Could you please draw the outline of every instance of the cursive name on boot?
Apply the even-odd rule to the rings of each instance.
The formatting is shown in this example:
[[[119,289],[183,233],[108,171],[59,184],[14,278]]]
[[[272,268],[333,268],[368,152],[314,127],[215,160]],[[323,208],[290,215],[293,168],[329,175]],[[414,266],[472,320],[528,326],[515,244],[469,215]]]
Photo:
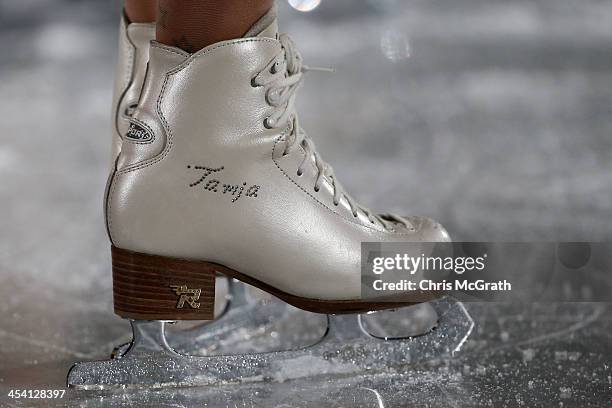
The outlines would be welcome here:
[[[208,179],[209,176],[213,174],[222,172],[224,170],[224,166],[213,168],[205,166],[197,166],[187,165],[187,169],[192,169],[202,171],[200,178],[188,185],[191,187],[202,186],[204,190],[221,195],[233,196],[231,201],[234,203],[244,196],[253,198],[257,198],[261,186],[253,185],[247,188],[247,182],[243,182],[242,184],[233,184],[227,183],[215,178]]]

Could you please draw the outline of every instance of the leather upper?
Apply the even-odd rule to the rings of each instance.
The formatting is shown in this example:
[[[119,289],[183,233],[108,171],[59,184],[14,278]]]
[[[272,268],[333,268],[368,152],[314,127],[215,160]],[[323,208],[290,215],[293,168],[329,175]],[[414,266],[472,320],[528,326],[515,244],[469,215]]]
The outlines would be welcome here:
[[[438,223],[426,218],[414,219],[411,226],[397,224],[392,230],[372,221],[360,210],[355,218],[345,198],[335,205],[333,201],[333,187],[327,179],[317,193],[314,189],[316,166],[308,159],[301,176],[296,171],[306,153],[299,147],[284,153],[285,142],[291,129],[287,124],[270,130],[264,126],[264,121],[275,109],[266,100],[267,87],[254,85],[252,80],[283,50],[277,38],[261,37],[227,41],[210,46],[191,55],[175,48],[153,43],[150,50],[149,69],[139,105],[131,122],[150,135],[145,141],[125,138],[116,171],[109,184],[107,203],[107,223],[112,242],[119,248],[157,255],[203,260],[222,264],[294,295],[319,299],[356,299],[360,297],[360,242],[448,241],[448,234]]]
[[[113,167],[121,149],[122,139],[129,127],[130,116],[138,101],[144,80],[149,54],[150,41],[155,38],[155,23],[127,23],[125,17],[122,17],[119,29],[118,57],[113,96],[112,113],[112,133],[111,162]]]

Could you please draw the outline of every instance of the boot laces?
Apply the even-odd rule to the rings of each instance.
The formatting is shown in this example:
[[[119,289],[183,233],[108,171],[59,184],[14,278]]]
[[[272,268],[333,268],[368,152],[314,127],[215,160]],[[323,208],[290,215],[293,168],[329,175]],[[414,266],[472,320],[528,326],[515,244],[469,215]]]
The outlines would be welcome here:
[[[319,191],[324,180],[327,179],[334,193],[333,204],[337,207],[343,197],[348,204],[354,217],[358,217],[358,211],[362,212],[372,224],[378,224],[389,230],[394,230],[397,223],[413,230],[411,223],[405,218],[395,214],[375,214],[369,209],[357,203],[343,188],[336,178],[332,167],[320,157],[311,138],[301,129],[295,106],[297,91],[303,81],[305,73],[309,71],[330,72],[335,72],[328,68],[310,67],[303,64],[302,58],[295,45],[287,34],[280,34],[281,52],[257,75],[253,79],[253,86],[267,86],[266,101],[271,106],[277,108],[264,122],[265,127],[270,129],[288,125],[289,131],[285,141],[284,156],[300,145],[306,154],[297,169],[297,175],[301,176],[308,161],[312,160],[316,168],[316,179],[314,187],[315,192]]]

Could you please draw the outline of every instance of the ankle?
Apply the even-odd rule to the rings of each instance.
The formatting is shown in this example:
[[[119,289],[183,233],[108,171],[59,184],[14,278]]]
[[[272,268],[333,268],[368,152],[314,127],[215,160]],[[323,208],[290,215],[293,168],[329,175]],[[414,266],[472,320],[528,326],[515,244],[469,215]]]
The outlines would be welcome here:
[[[127,19],[131,23],[148,23],[155,22],[156,18],[157,0],[125,0],[124,13]]]
[[[179,2],[171,0],[160,0],[156,39],[160,43],[180,48],[185,51],[193,53],[205,47],[218,42],[242,37],[249,32],[251,27],[270,11],[274,5],[274,0],[218,0],[212,1],[186,0]]]

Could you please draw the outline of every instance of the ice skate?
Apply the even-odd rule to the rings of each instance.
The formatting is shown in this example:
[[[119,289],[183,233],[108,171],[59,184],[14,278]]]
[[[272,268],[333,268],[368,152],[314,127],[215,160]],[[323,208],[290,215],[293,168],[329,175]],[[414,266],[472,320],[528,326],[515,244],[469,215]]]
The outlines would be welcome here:
[[[244,341],[239,345],[232,343],[232,348],[252,351],[257,348],[253,339],[253,334],[258,333],[262,336],[273,332],[274,325],[281,325],[285,322],[310,322],[314,326],[320,326],[314,333],[320,332],[324,323],[320,316],[308,316],[307,312],[302,312],[298,309],[292,309],[290,314],[286,311],[285,303],[273,298],[265,299],[266,306],[262,308],[261,301],[247,294],[253,287],[240,288],[241,282],[229,280],[234,294],[228,294],[228,279],[218,274],[217,279],[217,288],[218,294],[215,309],[215,325],[225,327],[225,330],[209,328],[210,321],[204,321],[199,324],[190,326],[188,330],[176,329],[169,338],[172,346],[183,351],[201,351],[209,347],[201,348],[199,339],[207,339],[213,331],[216,336],[229,335],[231,327],[240,327],[249,334],[248,341]],[[155,37],[155,23],[129,23],[122,13],[119,34],[119,57],[117,63],[112,111],[113,124],[112,129],[112,168],[114,166],[122,145],[123,139],[130,127],[130,119],[135,111],[142,88],[149,56],[149,44]],[[294,339],[290,336],[276,336],[277,341],[267,345],[267,351],[300,346],[311,339]],[[220,324],[218,320],[231,308],[238,308],[249,317],[244,317],[234,312]],[[116,348],[112,354],[113,358],[122,356],[130,344],[124,344]],[[274,18],[276,12],[274,8],[263,20]],[[257,312],[261,316],[254,316]]]
[[[432,300],[428,306],[410,310],[411,319],[419,310],[444,329],[430,331],[427,336],[392,342],[397,337],[376,329],[376,314],[355,315],[369,311],[405,307],[433,298],[416,298],[407,292],[393,298],[361,296],[360,242],[437,242],[450,239],[439,223],[420,217],[377,215],[350,198],[301,128],[294,107],[296,92],[308,69],[288,36],[277,34],[275,18],[257,36],[221,42],[190,55],[179,49],[154,43],[150,50],[149,70],[142,90],[142,98],[131,117],[106,195],[107,227],[112,243],[115,313],[132,321],[134,338],[129,349],[111,361],[76,364],[69,373],[68,384],[78,386],[214,384],[256,379],[286,379],[312,374],[339,374],[404,365],[457,350],[473,327],[465,308],[451,299]],[[238,356],[189,357],[178,353],[166,341],[165,323],[178,320],[209,320],[214,318],[215,280],[219,273],[259,288],[304,311],[331,314],[327,318],[327,333],[314,346],[296,351],[279,351]],[[211,324],[205,328],[212,335],[204,340],[211,343],[219,341],[223,325],[248,319],[255,323],[264,315],[239,309],[248,305],[238,291],[234,293],[236,311],[225,323]]]

